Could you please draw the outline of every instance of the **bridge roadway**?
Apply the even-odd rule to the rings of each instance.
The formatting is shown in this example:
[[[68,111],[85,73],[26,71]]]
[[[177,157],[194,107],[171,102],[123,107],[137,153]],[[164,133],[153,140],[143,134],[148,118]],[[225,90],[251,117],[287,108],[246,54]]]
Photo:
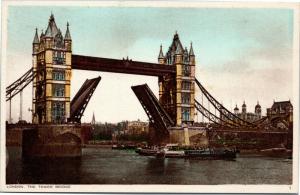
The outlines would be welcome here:
[[[141,62],[137,61],[133,61],[129,59],[124,59],[122,60],[106,58],[95,57],[79,55],[72,55],[72,69],[84,70],[109,72],[120,73],[134,74],[152,76],[163,76],[167,74],[176,74],[176,66],[172,66],[162,65],[155,63]]]

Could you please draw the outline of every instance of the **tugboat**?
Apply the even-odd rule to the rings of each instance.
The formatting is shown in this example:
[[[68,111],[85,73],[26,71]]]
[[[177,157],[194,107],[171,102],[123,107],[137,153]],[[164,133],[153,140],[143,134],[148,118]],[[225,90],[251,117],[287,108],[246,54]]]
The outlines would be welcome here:
[[[180,150],[178,147],[178,144],[167,144],[165,147],[158,151],[156,155],[157,157],[168,158],[181,158],[185,157],[185,155],[184,150]]]
[[[147,156],[156,156],[157,152],[158,154],[159,148],[155,146],[151,148],[150,147],[144,148],[138,148],[134,151],[140,155]]]
[[[162,148],[156,147],[158,146],[142,148],[137,148],[136,151],[139,155],[148,156],[155,156],[159,158],[181,158],[209,160],[227,159],[228,160],[235,159],[236,157],[237,150],[235,149],[231,150],[231,149],[222,148],[216,149],[211,148],[199,149],[185,149],[179,148],[178,144],[168,144],[164,147]]]

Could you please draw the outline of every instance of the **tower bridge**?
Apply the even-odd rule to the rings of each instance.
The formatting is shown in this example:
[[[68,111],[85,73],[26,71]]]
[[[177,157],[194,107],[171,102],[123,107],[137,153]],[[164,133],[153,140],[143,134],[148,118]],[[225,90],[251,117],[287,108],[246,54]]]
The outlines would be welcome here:
[[[209,93],[195,76],[196,61],[192,43],[188,49],[181,44],[179,37],[176,31],[170,46],[165,54],[161,45],[158,57],[158,63],[152,63],[136,61],[129,59],[114,59],[72,54],[72,39],[68,23],[64,36],[57,26],[53,14],[51,14],[46,31],[38,36],[37,28],[33,40],[33,61],[32,68],[16,81],[6,88],[6,101],[9,101],[24,89],[29,83],[33,82],[32,115],[32,122],[35,126],[30,125],[29,132],[24,134],[29,143],[23,143],[26,151],[41,155],[48,155],[40,151],[42,147],[53,155],[63,155],[68,152],[73,155],[80,155],[79,145],[82,140],[80,121],[86,107],[102,77],[86,80],[72,100],[70,96],[72,69],[106,72],[110,72],[154,76],[158,77],[159,97],[157,98],[146,84],[131,87],[149,118],[150,124],[150,133],[154,141],[161,142],[178,142],[189,145],[189,137],[206,134],[210,126],[217,127],[217,132],[222,130],[238,132],[244,130],[256,132],[265,132],[266,123],[254,123],[247,121],[232,113],[221,104]],[[195,123],[194,118],[197,111],[211,122],[199,128]],[[70,149],[56,153],[57,144],[66,144]],[[197,86],[200,90],[202,101],[198,101],[194,94]],[[276,132],[279,130],[269,125],[269,130]],[[203,97],[207,99],[208,105],[203,105]],[[18,127],[28,129],[24,123]],[[15,129],[17,126],[10,125],[10,129]],[[73,150],[69,143],[74,143]]]

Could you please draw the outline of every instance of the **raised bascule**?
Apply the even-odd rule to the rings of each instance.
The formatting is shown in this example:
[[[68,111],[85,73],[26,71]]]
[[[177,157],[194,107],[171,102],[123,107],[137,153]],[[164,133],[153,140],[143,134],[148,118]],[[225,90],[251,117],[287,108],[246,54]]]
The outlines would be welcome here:
[[[79,55],[72,54],[72,39],[68,23],[64,36],[57,26],[53,14],[51,14],[46,31],[39,36],[36,28],[33,43],[33,63],[32,68],[16,81],[6,88],[6,101],[9,101],[18,94],[22,95],[22,91],[29,83],[33,82],[32,115],[32,124],[7,124],[7,130],[9,136],[21,129],[22,145],[25,155],[30,156],[81,156],[81,145],[84,139],[83,130],[90,128],[81,124],[81,117],[100,81],[101,77],[86,80],[72,100],[70,92],[72,73],[72,69],[105,72],[109,72],[144,75],[158,77],[159,97],[155,96],[147,84],[132,86],[133,91],[148,116],[150,124],[150,143],[166,143],[170,142],[190,145],[197,136],[206,136],[208,132],[226,134],[236,132],[242,133],[247,132],[266,134],[270,136],[280,135],[279,140],[286,136],[286,131],[280,131],[265,118],[257,122],[249,122],[232,113],[214,98],[195,77],[196,62],[192,42],[188,48],[183,46],[176,31],[170,46],[165,54],[161,45],[158,57],[158,63],[153,63],[134,61],[130,59],[113,59]],[[210,122],[201,124],[194,121],[195,116],[198,112]],[[196,86],[200,89],[198,94],[202,101],[197,100],[195,93]],[[291,121],[287,121],[288,116],[282,118],[291,129]],[[207,105],[202,102],[205,97]]]

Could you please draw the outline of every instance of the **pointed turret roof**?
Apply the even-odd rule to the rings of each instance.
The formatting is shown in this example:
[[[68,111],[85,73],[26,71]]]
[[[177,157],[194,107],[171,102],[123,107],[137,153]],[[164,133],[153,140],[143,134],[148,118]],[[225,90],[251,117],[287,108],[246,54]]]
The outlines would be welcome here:
[[[174,34],[173,40],[168,52],[171,53],[175,53],[180,52],[182,53],[184,49],[183,48],[183,47],[179,38],[179,36],[176,30],[175,36]]]
[[[71,40],[71,37],[69,29],[69,24],[67,21],[67,29],[65,35],[65,40]]]
[[[54,36],[58,33],[58,29],[57,26],[55,22],[54,16],[55,15],[51,14],[48,25],[47,29],[45,33],[45,36],[48,37],[56,37]]]
[[[44,35],[43,28],[41,32],[40,38],[42,38]]]
[[[51,28],[49,23],[48,26],[46,30],[45,35],[47,37],[52,37]]]
[[[187,46],[186,48],[185,46],[184,53],[187,54],[188,54]]]
[[[177,46],[175,54],[183,54],[183,50],[182,46]]]
[[[158,58],[160,59],[164,58],[163,52],[162,49],[162,45],[160,45],[160,50]]]
[[[37,28],[36,29],[35,34],[33,42],[33,44],[38,44],[39,43],[39,39],[38,35]]]
[[[190,56],[194,56],[193,45],[192,47],[192,42],[191,42],[189,54]]]

